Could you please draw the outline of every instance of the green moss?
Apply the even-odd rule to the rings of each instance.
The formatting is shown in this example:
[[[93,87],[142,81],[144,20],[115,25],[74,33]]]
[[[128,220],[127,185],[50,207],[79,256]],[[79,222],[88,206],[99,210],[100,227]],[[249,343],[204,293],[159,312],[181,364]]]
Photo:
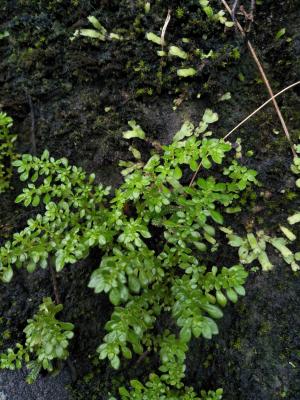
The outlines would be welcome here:
[[[235,350],[240,351],[242,348],[242,343],[241,338],[237,338],[233,344],[232,346]]]
[[[272,330],[273,327],[271,322],[267,320],[261,323],[259,330],[259,334],[260,336],[264,336],[269,335]]]

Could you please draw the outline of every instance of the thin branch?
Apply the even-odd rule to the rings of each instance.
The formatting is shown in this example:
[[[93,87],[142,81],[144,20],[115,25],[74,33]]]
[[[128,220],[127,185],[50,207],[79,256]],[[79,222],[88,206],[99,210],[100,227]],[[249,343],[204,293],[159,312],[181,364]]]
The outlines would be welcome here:
[[[56,272],[53,266],[51,257],[49,255],[48,261],[51,277],[54,294],[55,299],[55,303],[57,304],[61,304],[58,287],[57,283]]]
[[[254,111],[250,114],[243,120],[237,125],[223,138],[224,140],[226,139],[235,131],[246,122],[253,116],[268,104],[275,98],[279,96],[288,90],[300,84],[300,81],[297,82],[292,84],[282,90],[275,95],[274,95],[268,100],[259,107]]]
[[[200,169],[201,169],[202,163],[202,161],[201,161],[198,166],[196,171],[195,171],[189,184],[189,186],[190,188],[193,184],[198,174]]]
[[[171,18],[171,9],[168,9],[168,13],[164,23],[164,25],[162,29],[161,36],[161,41],[162,51],[165,45],[165,36],[167,28]]]
[[[134,365],[135,366],[139,365],[150,353],[149,349],[148,351],[147,349],[145,352],[141,354],[141,355],[138,359]]]
[[[270,96],[272,99],[274,106],[286,136],[291,148],[292,152],[295,158],[297,156],[292,142],[290,136],[288,129],[279,107],[267,77],[255,51],[254,48],[249,40],[247,40],[247,46],[257,66],[263,80],[266,86]],[[234,22],[241,34],[243,38],[247,37],[244,30],[237,20],[234,19]],[[230,15],[232,15],[232,12],[229,6],[225,0],[221,0],[224,6]]]

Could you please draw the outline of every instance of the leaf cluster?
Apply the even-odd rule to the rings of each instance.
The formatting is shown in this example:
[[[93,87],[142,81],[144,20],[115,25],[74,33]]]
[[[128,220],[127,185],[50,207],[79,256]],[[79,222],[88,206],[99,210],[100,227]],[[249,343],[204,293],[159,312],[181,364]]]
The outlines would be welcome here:
[[[11,133],[10,129],[12,126],[12,118],[6,115],[6,113],[0,112],[0,194],[4,192],[10,188],[10,182],[12,175],[12,163],[17,157],[15,152],[14,145],[17,135]]]
[[[90,24],[92,24],[93,28],[92,30],[91,28],[85,29],[80,29],[75,31],[71,39],[71,41],[72,41],[79,36],[87,37],[88,38],[95,39],[99,41],[114,40],[122,40],[121,36],[117,34],[112,32],[108,34],[107,30],[100,22],[95,16],[90,16],[87,18]]]
[[[109,360],[113,368],[119,368],[123,357],[129,359],[148,351],[159,351],[161,360],[160,375],[152,374],[146,384],[138,383],[120,391],[121,398],[135,398],[198,399],[193,390],[184,386],[185,356],[190,338],[202,336],[208,340],[218,333],[217,320],[223,316],[222,309],[228,301],[234,302],[245,294],[244,285],[248,274],[241,265],[218,268],[206,260],[218,249],[218,232],[223,225],[226,212],[238,202],[241,192],[256,183],[255,172],[234,162],[226,166],[222,165],[231,149],[231,144],[220,139],[205,136],[210,125],[218,120],[217,114],[207,109],[198,127],[186,121],[170,145],[155,147],[148,161],[143,162],[137,149],[132,152],[135,159],[125,174],[124,182],[111,196],[110,189],[96,183],[94,174],[88,175],[80,168],[70,165],[66,159],[54,160],[46,149],[40,158],[26,155],[14,162],[22,181],[27,181],[27,185],[15,201],[28,206],[44,208],[44,212],[28,220],[26,227],[13,235],[13,239],[0,248],[1,262],[0,268],[2,280],[6,282],[12,279],[14,268],[26,267],[30,273],[38,267],[45,268],[53,262],[57,272],[87,256],[91,248],[99,247],[103,254],[99,267],[91,275],[89,286],[97,293],[106,293],[115,308],[105,327],[107,333],[98,349],[99,358]],[[37,356],[38,367],[53,370],[52,359],[66,359],[68,341],[73,334],[71,325],[58,322],[54,316],[60,309],[46,299],[38,313],[26,328],[26,347]],[[133,121],[124,137],[131,140],[147,140],[143,129]],[[173,322],[161,336],[156,333],[156,324],[162,313],[169,315]],[[203,170],[202,175],[191,188],[185,178],[196,170],[200,164]],[[205,395],[207,399],[221,398],[221,391]],[[174,330],[174,321],[178,328]]]
[[[270,271],[274,267],[269,258],[267,252],[267,243],[277,250],[287,264],[290,265],[293,271],[298,271],[300,267],[296,262],[300,260],[299,253],[294,253],[287,245],[297,237],[288,229],[284,227],[280,227],[286,237],[272,237],[268,235],[262,230],[255,233],[248,233],[246,237],[243,238],[233,233],[232,231],[227,234],[230,246],[239,248],[238,252],[241,264],[250,264],[257,260],[260,264],[263,271]]]
[[[33,319],[29,319],[27,325],[24,330],[26,337],[25,345],[18,343],[14,350],[10,348],[4,353],[0,354],[0,369],[8,368],[12,370],[21,368],[24,361],[30,370],[27,380],[30,384],[35,380],[39,372],[42,368],[51,372],[54,367],[53,362],[56,360],[65,360],[68,356],[68,347],[70,339],[72,339],[74,326],[70,323],[60,321],[56,318],[56,314],[62,310],[63,306],[54,304],[50,298],[44,298],[38,312],[34,315]]]

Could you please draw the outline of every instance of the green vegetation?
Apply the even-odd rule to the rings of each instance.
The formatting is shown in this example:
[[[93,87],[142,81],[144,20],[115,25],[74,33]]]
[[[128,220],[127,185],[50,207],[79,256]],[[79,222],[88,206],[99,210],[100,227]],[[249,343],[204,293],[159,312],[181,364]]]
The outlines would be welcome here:
[[[12,175],[12,163],[17,157],[14,150],[14,142],[16,141],[17,135],[11,133],[10,129],[12,126],[12,118],[5,113],[0,112],[0,194],[7,190],[10,186],[10,182]]]
[[[286,263],[291,266],[291,269],[295,272],[300,270],[300,265],[296,262],[300,260],[300,252],[295,253],[287,246],[292,244],[297,238],[295,234],[291,230],[284,226],[280,225],[279,228],[284,235],[284,237],[276,237],[268,235],[262,230],[257,231],[256,235],[250,231],[245,238],[243,238],[237,235],[230,229],[224,227],[223,230],[227,236],[229,245],[238,248],[240,262],[243,264],[252,264],[256,259],[260,264],[263,271],[270,271],[274,266],[270,261],[267,252],[267,245],[271,246],[276,249]],[[300,158],[295,157],[291,166],[291,171],[297,175],[300,173]],[[300,222],[300,213],[296,212],[288,218],[288,222],[291,226]],[[251,170],[250,170],[243,174],[250,181],[256,181],[255,176]],[[236,172],[240,168],[235,162],[235,171],[233,173],[237,178]],[[300,180],[296,179],[296,186],[300,187]],[[300,153],[300,147],[296,145],[296,151]],[[230,166],[226,173],[228,173],[233,166]],[[241,188],[244,185],[241,180]]]
[[[39,158],[25,153],[19,159],[14,152],[15,135],[10,134],[12,119],[0,112],[0,194],[9,188],[14,166],[19,174],[23,189],[16,199],[31,216],[23,229],[13,233],[11,240],[0,242],[0,281],[10,283],[19,269],[24,268],[32,275],[39,267],[59,274],[66,268],[76,268],[78,261],[87,259],[92,250],[98,249],[99,265],[91,274],[88,285],[96,294],[106,294],[113,307],[112,315],[105,325],[105,334],[95,351],[98,365],[105,362],[116,370],[146,361],[149,375],[117,384],[113,381],[110,395],[125,399],[148,400],[160,399],[173,400],[222,400],[223,389],[196,392],[186,381],[186,363],[191,339],[200,338],[210,340],[219,333],[218,320],[223,317],[223,309],[246,294],[245,285],[248,275],[246,267],[257,262],[265,272],[274,268],[268,249],[278,252],[295,273],[299,269],[300,253],[295,253],[289,248],[297,239],[293,226],[290,230],[285,223],[278,226],[279,236],[275,236],[266,228],[255,231],[248,225],[245,233],[233,222],[236,232],[228,224],[233,215],[244,211],[249,198],[255,199],[254,186],[259,185],[256,171],[247,167],[239,138],[234,145],[213,136],[210,126],[218,121],[218,114],[207,108],[198,126],[186,120],[169,145],[151,141],[136,120],[128,121],[129,129],[123,132],[123,138],[130,141],[131,160],[120,161],[124,182],[115,190],[97,183],[95,174],[88,174],[81,168],[70,164],[66,158],[54,159],[46,149]],[[152,10],[158,5],[142,0],[137,5],[144,11],[116,33],[109,33],[95,16],[87,17],[92,29],[77,29],[71,39],[85,38],[84,43],[91,46],[95,54],[87,62],[87,70],[96,70],[104,62],[109,65],[118,52],[117,44],[110,41],[121,41],[130,55],[126,65],[127,71],[132,70],[138,78],[129,91],[122,92],[126,103],[131,94],[152,96],[155,85],[160,90],[163,86],[179,96],[173,104],[179,104],[190,96],[199,98],[209,86],[208,66],[216,59],[224,68],[228,59],[238,60],[242,54],[237,47],[211,48],[213,42],[203,27],[209,21],[225,33],[234,24],[227,20],[223,11],[215,11],[208,0],[200,0],[173,10],[172,18],[183,21],[193,12],[193,23],[201,33],[205,50],[197,48],[197,41],[188,27],[177,35],[167,32],[166,39],[160,35],[159,17],[156,28],[151,26]],[[47,297],[24,329],[25,341],[7,349],[0,355],[0,368],[19,369],[25,364],[30,370],[27,381],[33,383],[41,370],[52,372],[60,369],[62,361],[67,360],[74,327],[72,323],[59,321],[56,316],[64,308]],[[145,42],[144,59],[137,59],[132,48],[127,44],[136,39],[135,33]],[[104,96],[105,104],[100,100],[101,110],[118,117],[115,103]],[[231,94],[220,87],[212,94],[219,102],[231,99]],[[300,222],[300,214],[297,210],[287,219],[290,226]],[[300,175],[300,157],[293,160],[292,171]],[[46,40],[42,35],[34,48],[39,49]],[[105,50],[93,64],[99,45]],[[248,82],[248,74],[238,73],[240,80]],[[207,83],[199,82],[203,68]],[[278,41],[286,31],[281,28],[276,37]],[[84,64],[77,53],[76,57],[81,69]],[[224,261],[223,256],[228,250],[231,256]],[[183,86],[172,85],[173,78]],[[0,39],[10,35],[5,30]],[[71,0],[74,6],[78,6],[78,0]],[[82,26],[80,19],[73,27]],[[153,47],[153,60],[148,55]],[[211,78],[211,85],[220,84]],[[203,21],[196,17],[203,14]],[[300,187],[300,178],[295,185]]]
[[[88,175],[80,168],[69,165],[67,159],[54,160],[46,150],[40,158],[25,154],[13,163],[18,169],[21,181],[29,181],[15,202],[36,207],[43,203],[46,211],[28,220],[26,228],[14,234],[13,239],[0,248],[2,281],[7,282],[12,279],[14,268],[26,267],[31,274],[38,267],[45,268],[54,265],[58,273],[65,267],[87,257],[91,248],[98,247],[104,252],[99,268],[92,273],[89,285],[96,293],[106,292],[115,308],[111,318],[106,325],[107,334],[98,349],[100,360],[108,359],[114,369],[119,369],[123,357],[127,359],[157,349],[161,358],[160,375],[151,374],[147,384],[135,383],[131,389],[120,388],[121,397],[128,398],[127,392],[134,398],[149,398],[160,391],[169,399],[184,398],[198,398],[192,389],[184,387],[185,356],[190,338],[202,336],[208,340],[219,331],[215,321],[223,316],[222,308],[229,300],[233,302],[245,294],[244,285],[247,273],[241,265],[218,268],[211,263],[207,264],[208,255],[216,252],[219,245],[215,232],[223,225],[226,210],[236,206],[241,193],[256,182],[255,172],[234,162],[225,167],[221,167],[231,149],[230,143],[204,136],[210,125],[218,120],[217,113],[207,110],[197,128],[190,122],[185,122],[170,145],[153,148],[151,158],[146,162],[141,161],[141,154],[134,146],[130,147],[136,162],[122,163],[126,167],[125,182],[110,197],[110,189],[94,183],[95,175]],[[45,323],[44,314],[49,298],[25,330],[27,337],[26,346],[37,355],[39,364],[48,370],[52,369],[52,357],[66,359],[67,339],[71,337],[71,325],[52,321],[59,308],[54,308],[49,319]],[[169,313],[179,328],[179,336],[166,325],[163,334],[157,335],[155,325],[162,313]],[[124,138],[147,141],[145,133],[135,121],[130,121],[130,130],[124,133]],[[195,186],[188,186],[183,177],[188,171],[195,172],[200,162],[208,176],[197,179]],[[53,339],[49,348],[49,340],[36,342],[33,338],[46,327]],[[217,393],[203,398],[220,398],[222,392]],[[208,174],[213,166],[218,172]]]
[[[234,23],[232,21],[228,21],[228,20],[225,16],[225,11],[221,10],[217,12],[216,13],[212,7],[211,8],[210,1],[208,0],[199,0],[199,3],[201,7],[204,12],[208,17],[210,19],[213,21],[217,21],[222,24],[223,24],[227,27],[233,27]]]
[[[53,371],[53,361],[58,360],[65,360],[68,356],[68,347],[69,341],[73,336],[73,324],[60,321],[56,319],[56,314],[62,310],[63,306],[54,304],[50,298],[45,298],[39,308],[39,310],[33,319],[27,320],[28,324],[24,330],[26,338],[25,346],[19,343],[16,346],[15,350],[9,348],[6,353],[0,354],[0,369],[6,368],[11,369],[21,369],[23,360],[31,371],[27,378],[28,383],[32,383],[37,377],[41,368],[49,371]]]
[[[274,267],[267,256],[266,245],[273,245],[295,272],[300,268],[296,262],[300,258],[286,246],[297,238],[287,227],[279,226],[285,237],[272,237],[259,230],[256,234],[249,232],[244,239],[224,225],[224,215],[242,210],[239,204],[241,193],[258,184],[255,171],[239,164],[236,160],[231,161],[227,154],[235,152],[229,142],[211,137],[210,125],[218,121],[218,115],[208,108],[198,126],[186,121],[175,135],[171,144],[164,146],[150,141],[141,127],[134,121],[129,121],[129,129],[122,134],[126,140],[142,141],[152,147],[150,159],[143,161],[138,147],[130,146],[134,161],[122,161],[124,182],[112,196],[110,188],[95,183],[95,174],[87,175],[81,168],[70,166],[66,158],[55,160],[46,149],[40,158],[26,154],[11,163],[16,167],[22,181],[28,183],[15,201],[27,207],[44,205],[45,211],[28,220],[26,228],[13,234],[13,239],[0,248],[0,275],[3,282],[11,282],[15,268],[25,267],[30,274],[38,268],[55,268],[58,273],[65,267],[87,257],[92,247],[99,247],[103,254],[100,265],[91,275],[89,285],[97,294],[104,292],[115,307],[110,320],[104,325],[107,333],[97,350],[100,360],[107,359],[114,369],[119,369],[123,358],[128,359],[155,351],[159,354],[160,362],[159,373],[151,373],[146,384],[133,379],[128,388],[122,387],[118,391],[122,399],[152,399],[160,395],[167,399],[222,399],[222,390],[202,392],[199,398],[193,389],[184,385],[186,355],[191,337],[210,339],[219,332],[216,321],[223,316],[222,308],[229,302],[237,303],[239,296],[245,296],[244,285],[248,274],[243,265],[258,261],[266,272]],[[25,345],[17,343],[15,350],[8,348],[0,357],[0,368],[19,369],[25,361],[30,370],[27,382],[33,382],[41,369],[53,372],[55,360],[65,360],[68,356],[68,344],[73,335],[73,324],[58,321],[55,316],[62,309],[62,305],[54,305],[50,298],[46,298],[37,313],[24,329],[26,337]],[[214,254],[218,252],[219,238],[224,232],[227,236],[229,245],[238,249],[240,264],[221,268],[214,265]],[[169,323],[164,323],[163,331],[157,334],[156,325],[162,315],[168,313],[178,327],[178,331]],[[206,172],[191,185],[185,180],[200,167]],[[298,223],[298,213],[288,218],[291,224]],[[291,168],[293,172],[298,174],[298,157]],[[11,119],[5,116],[5,130],[11,125]]]
[[[99,40],[97,41],[115,40],[119,40],[123,39],[117,34],[112,32],[108,34],[107,29],[99,22],[97,18],[93,16],[89,16],[87,19],[92,25],[94,29],[80,29],[75,31],[74,34],[71,39],[73,41],[76,37],[81,36],[89,38]]]
[[[298,271],[300,267],[297,263],[297,257],[286,245],[296,239],[293,233],[284,227],[280,227],[286,238],[282,237],[272,237],[268,235],[263,231],[257,231],[256,236],[252,233],[248,233],[246,238],[242,238],[231,231],[226,232],[229,240],[229,244],[234,247],[239,247],[239,252],[240,262],[243,264],[251,264],[256,260],[258,260],[264,272],[273,269],[273,265],[270,261],[266,251],[267,244],[273,246],[280,254],[285,262],[290,265],[293,271]]]

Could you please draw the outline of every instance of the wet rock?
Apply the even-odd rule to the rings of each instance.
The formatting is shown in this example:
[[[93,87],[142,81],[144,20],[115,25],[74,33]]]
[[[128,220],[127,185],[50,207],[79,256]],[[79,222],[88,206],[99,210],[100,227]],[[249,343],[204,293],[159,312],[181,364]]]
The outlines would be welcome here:
[[[26,376],[27,375],[25,370],[17,371],[0,371],[0,400],[51,400],[55,399],[60,400],[70,400],[70,395],[65,387],[71,383],[71,378],[69,373],[65,368],[56,376],[51,377],[49,376],[40,376],[35,383],[30,385],[25,382]]]

